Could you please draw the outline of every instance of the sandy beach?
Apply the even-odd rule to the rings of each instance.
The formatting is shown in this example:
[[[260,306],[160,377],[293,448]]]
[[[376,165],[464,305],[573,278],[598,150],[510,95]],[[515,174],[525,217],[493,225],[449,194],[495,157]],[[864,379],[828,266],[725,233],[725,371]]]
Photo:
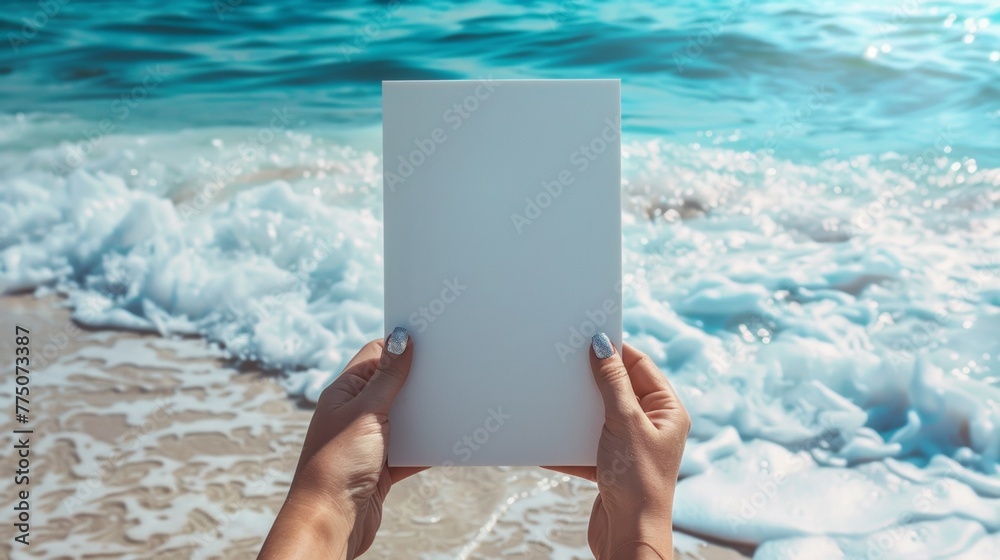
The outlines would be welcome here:
[[[6,324],[27,327],[36,359],[31,374],[30,423],[16,426],[11,415],[3,416],[3,446],[10,449],[12,429],[32,428],[30,480],[31,511],[29,548],[4,538],[0,548],[6,558],[254,558],[285,495],[312,410],[291,400],[275,377],[247,365],[237,367],[200,339],[172,339],[153,334],[85,329],[73,322],[57,297],[4,296]],[[431,469],[396,486],[388,498],[379,538],[363,558],[589,558],[585,528],[595,491],[592,484],[538,468],[455,468]],[[678,557],[713,559],[744,558],[740,554],[678,534]],[[4,503],[13,503],[16,491],[9,476],[0,481]],[[0,340],[3,356],[13,356],[13,336]],[[6,384],[12,387],[11,366],[4,367]]]

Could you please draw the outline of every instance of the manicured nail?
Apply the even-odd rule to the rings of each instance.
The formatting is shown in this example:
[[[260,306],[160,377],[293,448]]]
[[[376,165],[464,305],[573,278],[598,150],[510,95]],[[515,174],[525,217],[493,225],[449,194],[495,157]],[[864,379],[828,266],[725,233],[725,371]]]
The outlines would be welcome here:
[[[611,357],[614,353],[614,349],[609,339],[605,333],[601,332],[596,334],[592,338],[592,346],[596,356],[600,359],[605,359]]]
[[[408,340],[407,330],[401,327],[396,327],[389,336],[386,348],[391,354],[400,355],[405,351]]]

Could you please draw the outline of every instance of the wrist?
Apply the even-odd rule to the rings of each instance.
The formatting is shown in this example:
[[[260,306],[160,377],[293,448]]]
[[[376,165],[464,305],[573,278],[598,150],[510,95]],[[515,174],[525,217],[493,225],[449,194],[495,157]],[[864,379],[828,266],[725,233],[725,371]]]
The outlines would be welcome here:
[[[608,560],[673,560],[672,549],[667,553],[662,553],[651,544],[644,541],[632,541],[620,546],[616,551],[612,552]]]
[[[651,558],[655,560],[658,556],[666,560],[672,558],[672,516],[668,514],[646,512],[635,515],[622,516],[622,521],[613,523],[605,549],[599,557],[602,560],[620,560],[628,558],[641,559]]]
[[[280,558],[320,558],[353,559],[356,546],[351,540],[354,520],[342,506],[311,496],[304,496],[292,488],[282,508],[272,533],[277,529],[279,537],[287,543]],[[322,550],[322,554],[314,553]]]

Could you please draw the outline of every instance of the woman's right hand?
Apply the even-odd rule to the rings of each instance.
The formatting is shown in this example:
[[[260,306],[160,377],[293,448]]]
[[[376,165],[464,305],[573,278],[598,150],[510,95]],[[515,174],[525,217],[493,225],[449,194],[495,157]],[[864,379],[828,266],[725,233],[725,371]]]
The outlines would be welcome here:
[[[595,475],[599,493],[593,506],[588,533],[590,547],[598,560],[672,558],[672,505],[682,454],[691,423],[689,416],[670,384],[649,357],[626,344],[620,354],[602,332],[592,340],[591,367],[604,402],[605,421],[599,444]]]

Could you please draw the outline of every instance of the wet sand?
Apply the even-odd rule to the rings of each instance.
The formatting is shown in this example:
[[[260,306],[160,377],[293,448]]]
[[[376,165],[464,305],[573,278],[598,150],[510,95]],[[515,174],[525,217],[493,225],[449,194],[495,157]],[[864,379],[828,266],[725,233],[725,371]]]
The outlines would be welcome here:
[[[30,477],[31,527],[28,548],[14,542],[10,524],[0,545],[1,556],[17,558],[254,558],[285,495],[312,410],[290,400],[276,377],[251,366],[236,367],[199,339],[166,339],[154,334],[84,329],[72,321],[57,297],[3,296],[3,314],[11,334],[0,338],[0,356],[13,356],[15,324],[29,329],[33,359],[28,425],[14,424],[11,390],[0,396],[5,413],[0,419],[0,447],[13,449],[12,429],[32,428]],[[419,474],[395,486],[388,498],[378,539],[364,558],[588,558],[586,527],[595,490],[592,484],[538,468],[437,468]],[[678,558],[731,559],[746,558],[734,551],[678,535]],[[17,490],[10,476],[0,478],[2,504],[12,504]],[[4,363],[4,386],[13,388],[12,365]]]

